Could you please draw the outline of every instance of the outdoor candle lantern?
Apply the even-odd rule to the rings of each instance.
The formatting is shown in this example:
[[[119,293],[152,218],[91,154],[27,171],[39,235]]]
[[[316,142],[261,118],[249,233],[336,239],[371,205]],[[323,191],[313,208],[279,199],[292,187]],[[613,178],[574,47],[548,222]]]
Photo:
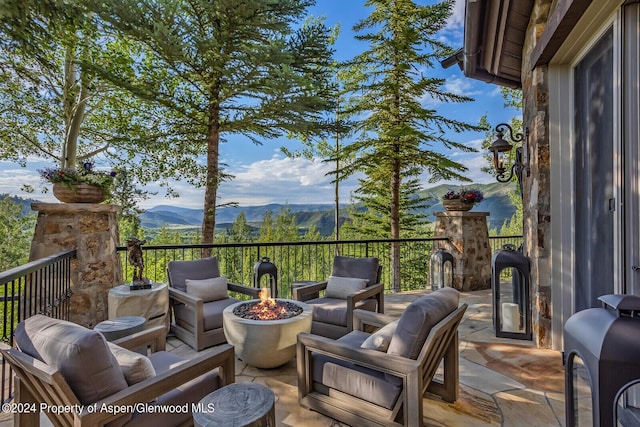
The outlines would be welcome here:
[[[278,297],[277,280],[277,269],[275,265],[271,263],[269,257],[262,257],[254,266],[254,286],[258,288],[266,287],[269,288],[271,297],[276,298]],[[269,285],[265,286],[261,285],[261,277],[267,275],[269,280]]]
[[[565,397],[566,425],[572,427],[590,425],[597,427],[636,426],[640,424],[640,297],[633,295],[608,294],[598,298],[602,303],[602,307],[585,309],[574,314],[567,320],[564,327]]]
[[[492,280],[494,325],[497,337],[532,340],[530,285],[530,263],[528,258],[518,251],[510,248],[496,251],[492,259]],[[511,283],[501,281],[502,271],[511,268]]]
[[[431,288],[435,291],[436,290],[445,287],[453,287],[453,266],[454,258],[452,254],[440,248],[430,256],[430,267],[429,271]]]

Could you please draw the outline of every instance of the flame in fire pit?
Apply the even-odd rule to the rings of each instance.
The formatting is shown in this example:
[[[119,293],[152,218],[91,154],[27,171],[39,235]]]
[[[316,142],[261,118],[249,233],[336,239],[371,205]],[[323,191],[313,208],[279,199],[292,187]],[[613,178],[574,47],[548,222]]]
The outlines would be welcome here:
[[[270,288],[263,287],[259,294],[260,302],[254,305],[251,311],[259,320],[273,320],[281,318],[282,315],[286,314],[287,310],[283,307],[279,307],[277,303],[270,295]]]
[[[285,300],[276,300],[271,297],[269,288],[263,288],[259,293],[260,301],[253,301],[241,304],[233,310],[234,314],[245,319],[260,320],[276,320],[287,319],[299,315],[303,311],[301,307],[293,302]]]

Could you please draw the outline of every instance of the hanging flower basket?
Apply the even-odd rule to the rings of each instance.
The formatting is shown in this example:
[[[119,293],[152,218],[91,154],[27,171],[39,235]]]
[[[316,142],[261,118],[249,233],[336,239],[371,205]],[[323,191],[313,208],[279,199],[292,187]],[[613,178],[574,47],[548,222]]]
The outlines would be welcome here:
[[[443,200],[442,203],[444,208],[448,211],[467,211],[473,208],[475,203],[471,202],[467,202],[457,199],[459,200]]]
[[[60,201],[66,203],[100,203],[106,200],[107,196],[102,188],[95,185],[83,183],[69,185],[61,183],[53,183],[53,195]]]

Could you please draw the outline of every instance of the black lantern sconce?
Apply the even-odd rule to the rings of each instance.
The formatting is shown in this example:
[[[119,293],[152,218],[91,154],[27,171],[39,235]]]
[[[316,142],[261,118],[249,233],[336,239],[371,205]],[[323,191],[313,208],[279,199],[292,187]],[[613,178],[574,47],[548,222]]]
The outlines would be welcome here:
[[[524,133],[514,133],[513,129],[508,123],[500,123],[496,127],[497,138],[488,149],[493,155],[493,164],[497,174],[496,179],[500,182],[509,182],[515,173],[517,178],[521,196],[523,192],[522,175],[525,170],[526,176],[530,176],[529,158],[528,151],[528,139],[529,133],[528,128],[524,128]],[[515,160],[508,175],[505,175],[506,171],[505,164],[504,153],[512,151],[513,146],[503,138],[505,130],[509,130],[509,137],[514,143],[523,142],[523,146],[516,148],[515,155]]]
[[[492,279],[494,327],[497,337],[527,340],[532,340],[532,323],[530,289],[530,259],[518,251],[509,248],[496,251],[492,259]],[[501,273],[505,268],[510,268],[512,273],[511,286],[501,283]]]
[[[436,290],[445,287],[453,287],[453,266],[454,258],[452,254],[440,248],[430,256],[430,267],[429,272],[431,288],[435,291]]]
[[[270,296],[276,299],[278,295],[277,280],[277,269],[275,265],[271,263],[269,257],[262,257],[254,266],[254,286],[258,288],[262,288],[261,283],[261,279],[263,275],[268,275],[269,279],[269,284]]]

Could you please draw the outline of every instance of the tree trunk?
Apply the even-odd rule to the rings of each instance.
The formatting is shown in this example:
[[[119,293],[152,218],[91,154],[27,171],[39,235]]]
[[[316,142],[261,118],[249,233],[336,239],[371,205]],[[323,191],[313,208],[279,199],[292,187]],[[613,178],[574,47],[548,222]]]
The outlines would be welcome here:
[[[396,157],[393,162],[391,186],[391,239],[400,239],[400,193],[401,189],[400,162]],[[392,275],[394,293],[395,292],[401,292],[400,262],[400,242],[391,242],[391,249]],[[399,151],[399,147],[397,144],[395,149]]]
[[[219,184],[219,154],[220,132],[220,112],[218,102],[213,102],[210,106],[210,122],[208,127],[207,140],[207,170],[205,191],[204,204],[204,211],[201,243],[206,244],[213,243],[215,227],[215,216],[216,210],[217,192]],[[211,251],[210,247],[202,250],[202,257],[210,257]]]

